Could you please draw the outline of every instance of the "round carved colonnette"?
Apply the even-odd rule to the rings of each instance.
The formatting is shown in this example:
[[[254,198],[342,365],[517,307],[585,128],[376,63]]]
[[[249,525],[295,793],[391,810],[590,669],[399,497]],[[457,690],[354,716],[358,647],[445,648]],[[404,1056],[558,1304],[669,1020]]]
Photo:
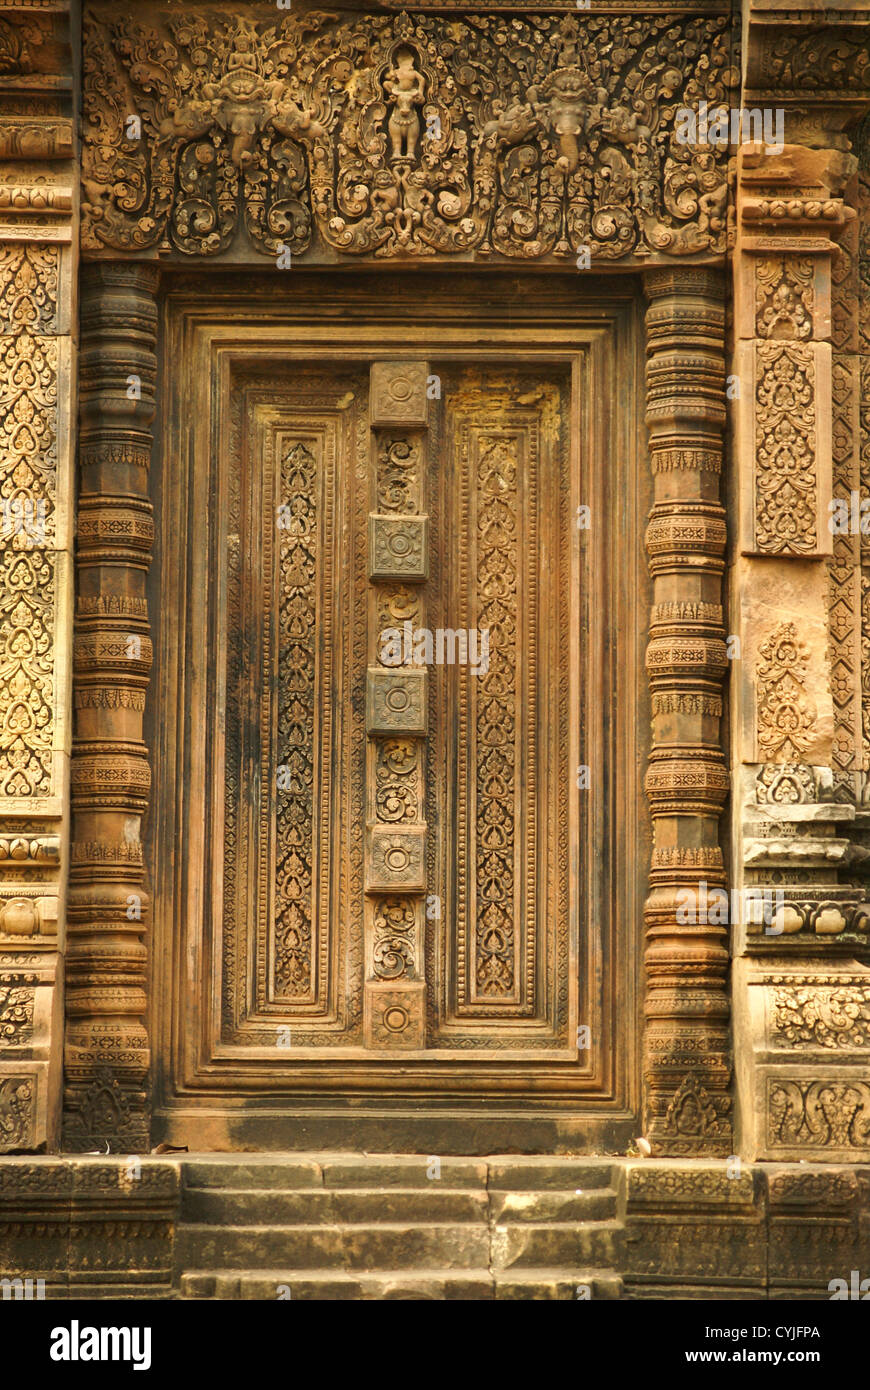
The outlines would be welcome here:
[[[155,402],[158,270],[130,264],[87,266],[82,279],[80,378],[80,489],[77,536],[77,591],[74,653],[75,715],[71,784],[73,820],[68,917],[64,1115],[64,1146],[72,1151],[104,1146],[140,1151],[148,1145],[145,924],[148,919],[139,824],[148,804],[150,773],[143,733],[143,714],[151,660],[145,583],[154,539],[148,476]]]
[[[725,405],[724,352],[724,276],[704,266],[647,271],[647,418],[655,498],[645,539],[654,592],[647,660],[653,715],[653,744],[645,786],[656,834],[645,910],[647,987],[644,1065],[645,1100],[644,1131],[657,1154],[729,1154],[731,1146],[728,1087],[730,1078],[727,919],[714,895],[726,883],[717,827],[729,785],[721,744],[722,683],[727,664],[721,599],[726,531],[720,488]]]

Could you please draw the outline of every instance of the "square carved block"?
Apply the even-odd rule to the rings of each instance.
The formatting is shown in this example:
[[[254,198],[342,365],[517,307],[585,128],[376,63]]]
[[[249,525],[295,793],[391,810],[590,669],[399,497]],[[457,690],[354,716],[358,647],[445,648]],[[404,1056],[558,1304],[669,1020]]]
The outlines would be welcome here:
[[[426,670],[419,669],[383,670],[379,668],[369,668],[367,680],[367,731],[371,734],[392,734],[398,732],[411,735],[424,736],[427,730]]]
[[[425,887],[425,826],[406,827],[377,825],[368,828],[366,850],[366,891],[401,891],[422,892]]]
[[[370,418],[372,426],[403,425],[423,425],[427,424],[428,408],[427,390],[428,364],[424,362],[407,362],[391,361],[373,363],[371,367],[370,390]]]
[[[48,1115],[47,1101],[48,1079],[48,1063],[11,1060],[0,1062],[0,1113],[3,1117],[3,1124],[0,1130],[0,1153],[34,1150],[46,1143]]]
[[[368,983],[365,988],[364,1021],[366,1046],[420,1048],[425,1045],[424,982],[417,982],[403,985]]]
[[[410,581],[424,581],[428,575],[428,516],[386,516],[371,514],[369,518],[369,575],[372,580],[400,578]]]

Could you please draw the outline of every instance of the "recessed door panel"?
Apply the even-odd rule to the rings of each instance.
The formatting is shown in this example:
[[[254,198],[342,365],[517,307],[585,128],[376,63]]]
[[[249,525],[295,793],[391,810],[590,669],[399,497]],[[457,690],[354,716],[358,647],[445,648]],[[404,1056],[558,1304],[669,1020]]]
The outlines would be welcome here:
[[[163,1108],[232,1118],[229,1136],[269,1138],[275,1115],[327,1114],[350,1103],[439,1124],[462,1106],[530,1107],[618,1106],[616,1054],[632,1047],[633,1023],[617,1038],[611,1024],[623,948],[614,929],[615,863],[635,833],[626,793],[625,836],[611,836],[614,798],[637,774],[614,753],[614,723],[641,639],[618,666],[607,664],[611,606],[627,603],[635,556],[618,565],[613,537],[631,497],[623,486],[628,446],[607,462],[603,431],[609,410],[607,338],[530,321],[527,330],[403,332],[364,321],[359,331],[318,321],[303,286],[296,319],[280,331],[263,308],[259,327],[222,319],[222,308],[170,307],[167,328],[180,368],[167,450],[163,576],[166,609],[180,614],[162,642],[159,769],[175,768],[173,785],[157,792],[157,966],[163,981]],[[211,1130],[193,1130],[168,1126],[185,1143]],[[185,389],[199,404],[185,417]],[[330,1142],[326,1117],[313,1132]],[[281,1142],[304,1142],[290,1127]]]

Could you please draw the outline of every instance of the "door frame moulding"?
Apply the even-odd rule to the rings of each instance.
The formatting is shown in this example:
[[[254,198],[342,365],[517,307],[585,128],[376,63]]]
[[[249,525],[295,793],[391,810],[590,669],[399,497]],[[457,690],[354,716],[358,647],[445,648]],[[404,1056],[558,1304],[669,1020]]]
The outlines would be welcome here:
[[[316,1143],[341,1147],[385,1139],[400,1146],[558,1147],[623,1146],[636,1130],[639,1105],[639,938],[623,924],[638,923],[648,831],[643,821],[636,746],[646,726],[642,672],[645,579],[639,548],[634,553],[635,582],[621,580],[633,598],[629,660],[616,650],[609,626],[610,585],[604,564],[594,567],[602,629],[601,660],[636,672],[626,683],[627,718],[620,737],[613,726],[601,732],[602,781],[635,788],[619,806],[612,798],[593,834],[612,849],[617,865],[596,900],[613,936],[589,961],[589,977],[601,999],[601,1030],[618,1037],[618,1047],[593,1049],[594,1066],[582,1068],[577,1089],[540,1078],[553,1094],[539,1103],[523,1081],[516,1051],[505,1052],[503,1061],[467,1061],[468,1077],[430,1097],[406,1083],[408,1065],[379,1058],[377,1091],[351,1053],[330,1064],[321,1052],[311,1071],[335,1073],[317,1100],[312,1085],[291,1087],[274,1071],[275,1057],[211,1062],[180,1044],[194,958],[188,935],[203,902],[202,887],[187,880],[193,829],[175,817],[196,775],[175,734],[182,725],[184,663],[200,664],[187,627],[173,632],[180,594],[167,595],[178,566],[163,545],[161,517],[170,518],[174,534],[187,536],[190,517],[203,519],[208,491],[198,470],[211,467],[212,446],[193,445],[190,420],[207,418],[201,397],[193,407],[185,381],[224,378],[212,391],[226,400],[231,362],[275,361],[279,347],[304,364],[318,351],[382,358],[388,333],[404,355],[506,362],[512,351],[518,364],[595,361],[596,371],[634,393],[639,409],[616,416],[616,437],[596,449],[600,497],[605,467],[623,473],[627,484],[610,483],[616,506],[630,510],[609,563],[627,573],[625,542],[640,535],[646,502],[627,482],[638,470],[641,369],[637,293],[625,278],[599,282],[599,293],[578,292],[576,276],[537,277],[504,306],[516,277],[463,274],[449,305],[427,274],[414,298],[417,327],[407,325],[408,275],[350,278],[311,274],[295,280],[294,299],[276,304],[271,277],[169,277],[162,320],[164,468],[154,468],[159,560],[152,575],[153,610],[166,618],[155,641],[155,695],[150,718],[155,752],[152,826],[147,850],[154,887],[154,940],[151,1000],[156,1067],[155,1134],[170,1140],[190,1131],[190,1120],[215,1147],[251,1142],[274,1148]],[[514,1068],[513,1092],[493,1090],[495,1076]],[[417,1060],[416,1067],[447,1077],[448,1062]],[[343,304],[350,326],[342,335],[333,311]],[[169,962],[184,986],[171,1000]],[[355,1095],[352,1127],[343,1108],[349,1094]],[[638,1000],[625,1016],[617,1007],[617,998]],[[217,1073],[229,1072],[224,1093],[214,1090]],[[594,678],[601,689],[613,678],[601,668]],[[160,846],[185,845],[184,854],[168,855]],[[617,884],[625,885],[624,902],[617,902]],[[598,983],[612,973],[610,992]],[[489,333],[506,340],[493,349]],[[169,363],[189,368],[178,377]],[[184,553],[196,553],[190,537]],[[481,345],[481,315],[487,346]]]
[[[647,271],[648,416],[657,500],[646,540],[656,591],[647,664],[659,721],[646,790],[657,832],[647,910],[647,1036],[641,1125],[659,1154],[730,1153],[730,1075],[727,955],[721,932],[678,930],[675,910],[678,890],[691,880],[725,881],[717,824],[727,787],[721,732],[722,647],[721,558],[726,530],[719,494],[723,408],[724,281],[720,271],[701,265]],[[100,1117],[100,1137],[124,1146],[129,1135],[139,1135],[155,1091],[158,1137],[181,1137],[166,1105],[171,1093],[153,963],[176,947],[157,926],[146,993],[139,982],[150,909],[131,844],[122,855],[111,831],[106,848],[77,864],[81,940],[76,1022],[77,1072],[68,1094],[73,1114]],[[484,1093],[463,1104],[468,1125],[457,1131],[455,1099],[424,1113],[399,1096],[386,1132],[383,1107],[365,1116],[356,1104],[352,1139],[348,1139],[346,1100],[311,1112],[256,1096],[257,1086],[240,1086],[234,1098],[235,1116],[218,1115],[204,1094],[189,1108],[210,1121],[197,1132],[215,1146],[249,1142],[270,1147],[388,1142],[401,1146],[568,1149],[624,1145],[637,1130],[640,1066],[628,1072],[623,1093],[584,1111],[577,1096],[541,1114],[533,1136],[503,1107],[496,1114]],[[141,507],[141,413],[126,407],[127,425],[113,405],[131,362],[140,364],[152,389],[151,307],[157,308],[157,286],[136,263],[115,263],[90,277],[88,294],[132,297],[138,307],[125,323],[85,302],[83,360],[95,362],[97,403],[88,427],[106,435],[108,467],[88,479],[96,513],[104,493],[112,516],[80,545],[78,559],[102,583],[102,563],[126,565],[131,575],[147,568],[151,535]],[[554,271],[524,277],[460,271],[462,286],[475,285],[477,299],[464,294],[458,311],[436,287],[437,267],[426,267],[433,325],[445,326],[451,314],[506,315],[520,345],[528,340],[527,324],[576,323],[592,311],[637,325],[637,281],[623,277],[584,279]],[[321,274],[316,302],[321,321],[359,323],[378,288],[378,318],[391,318],[403,346],[414,341],[407,324],[408,269],[395,274]],[[139,815],[150,799],[140,775],[141,753],[129,762],[129,735],[120,739],[117,710],[89,715],[90,750],[74,750],[73,790],[96,807],[104,778],[126,768],[131,812]],[[183,298],[206,319],[215,312],[237,323],[260,293],[260,313],[275,326],[274,278],[236,270],[220,309],[203,309],[203,291],[221,283],[209,275],[171,276],[167,302]],[[156,751],[151,840],[145,867],[152,869],[151,847],[166,834],[166,777],[176,773],[175,753],[161,706],[148,701],[145,738]],[[100,957],[95,916],[101,893],[100,930],[108,911],[121,927],[112,948],[132,973],[127,991],[111,995],[111,1036],[106,1034],[101,976],[119,966]],[[614,745],[614,757],[639,766],[645,754],[645,722],[634,703],[630,729]],[[641,455],[638,408],[617,415],[626,433],[615,450],[620,466]],[[280,322],[285,328],[311,314],[296,298],[318,281],[318,271],[302,271]],[[107,677],[106,652],[82,646],[76,681]],[[633,498],[636,539],[648,495],[647,472],[635,466]],[[625,805],[640,818],[634,870],[649,862],[640,795]],[[635,381],[642,334],[623,330],[621,342]],[[101,625],[126,632],[131,622],[104,597]],[[121,921],[131,884],[142,905],[134,928]],[[124,511],[129,511],[127,553],[119,555],[114,534]],[[160,356],[165,368],[187,358],[167,345],[164,321]],[[159,1039],[155,1071],[146,1079],[148,1032]],[[640,918],[639,903],[623,913],[630,943]],[[89,1036],[117,1044],[119,1067],[111,1047],[85,1052]],[[633,896],[635,882],[629,870],[613,878]],[[151,476],[159,503],[164,471],[158,465]],[[625,820],[617,813],[603,829],[614,836]],[[73,1144],[93,1142],[93,1121],[86,1136],[71,1133]],[[612,1019],[616,1031],[626,1018],[626,1000]],[[166,882],[156,864],[157,904]],[[181,456],[177,439],[165,453],[172,461]],[[648,594],[639,568],[636,592]],[[190,402],[175,423],[190,420]],[[146,683],[150,650],[142,650]],[[479,322],[470,339],[479,347]]]

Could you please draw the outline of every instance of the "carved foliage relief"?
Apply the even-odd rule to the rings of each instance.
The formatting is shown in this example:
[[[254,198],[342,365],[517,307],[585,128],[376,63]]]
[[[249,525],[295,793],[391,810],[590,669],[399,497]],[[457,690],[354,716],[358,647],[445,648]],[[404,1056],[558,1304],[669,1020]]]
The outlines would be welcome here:
[[[283,514],[279,511],[280,563],[282,598],[279,616],[280,640],[278,695],[279,766],[277,794],[276,981],[280,992],[292,997],[308,995],[311,983],[312,869],[311,861],[316,703],[315,672],[317,569],[316,458],[305,442],[295,440],[285,451],[282,461]]]
[[[497,998],[513,996],[515,988],[515,886],[514,882],[516,766],[516,688],[514,673],[517,660],[517,469],[516,442],[509,438],[481,438],[481,452],[477,462],[478,623],[488,633],[494,655],[488,671],[480,677],[476,715],[478,750],[476,798],[478,851],[476,871],[477,913],[476,988],[479,996]]]
[[[293,1025],[293,1044],[337,1046],[351,1037],[361,1021],[361,987],[357,977],[362,931],[362,845],[347,835],[346,824],[364,824],[361,752],[365,667],[365,608],[361,577],[365,559],[365,527],[361,512],[367,442],[360,379],[344,374],[331,380],[313,370],[281,385],[281,409],[275,404],[275,377],[240,377],[235,390],[230,443],[222,456],[228,479],[227,656],[226,774],[223,808],[222,1042],[274,1046],[275,1028]],[[353,519],[351,545],[337,540],[340,513]]]
[[[736,79],[728,17],[538,15],[527,17],[309,13],[165,12],[143,21],[97,5],[86,14],[84,48],[83,245],[87,252],[217,254],[227,250],[241,230],[255,252],[407,256],[472,253],[524,258],[575,257],[582,246],[599,259],[724,253],[728,152],[677,140],[675,116],[681,106],[728,104]]]
[[[437,523],[451,537],[468,525],[468,548],[451,547],[443,598],[452,623],[486,637],[486,657],[475,672],[446,669],[441,698],[448,700],[448,736],[436,739],[435,761],[456,767],[455,821],[440,895],[451,901],[450,879],[455,875],[455,912],[445,935],[451,1011],[441,1031],[453,1041],[473,1038],[479,1019],[545,1020],[555,1037],[564,1036],[566,1014],[568,796],[566,768],[571,627],[565,606],[569,585],[564,527],[569,473],[565,450],[565,400],[551,382],[482,378],[470,371],[450,398],[455,411],[448,423],[445,456],[451,460],[448,512]],[[535,874],[535,864],[553,863],[556,875],[549,883]],[[557,994],[541,1004],[548,978],[557,982]],[[551,556],[545,579],[532,557]],[[518,1021],[510,1045],[523,1045]],[[539,806],[553,807],[555,818],[538,813]]]
[[[0,253],[0,542],[0,796],[21,798],[51,793],[54,672],[54,560],[49,548],[54,540],[54,509],[56,478],[57,344],[55,314],[58,276],[58,252],[56,247],[6,245]]]
[[[832,1148],[844,1149],[865,1147],[870,1137],[870,1088],[862,1081],[818,1080],[814,1081],[776,1080],[770,1078],[768,1084],[768,1142],[772,1150]]]
[[[799,640],[794,623],[784,623],[779,625],[761,647],[756,665],[757,695],[757,736],[760,759],[796,764],[814,741],[816,709],[807,689],[808,651]]]
[[[795,1047],[815,1046],[830,1050],[870,1047],[870,992],[866,985],[847,984],[835,979],[830,986],[821,986],[814,982],[804,986],[780,987],[775,990],[773,1028],[776,1038]]]
[[[755,436],[756,440],[756,544],[760,552],[771,554],[813,554],[817,546],[816,397],[815,366],[811,348],[794,343],[769,341],[756,346]],[[767,315],[772,337],[777,311],[776,298],[760,312]]]
[[[863,138],[859,143],[861,158],[858,190],[859,231],[856,286],[858,306],[858,355],[856,365],[856,387],[859,405],[858,418],[858,471],[861,496],[870,496],[870,122],[865,118],[862,128]],[[870,768],[870,537],[861,536],[861,625],[862,749],[865,769]]]
[[[838,530],[832,537],[832,553],[828,563],[828,620],[831,691],[834,710],[834,731],[832,756],[837,782],[848,795],[854,787],[853,768],[860,767],[861,709],[859,636],[861,627],[860,536]],[[832,489],[834,497],[847,500],[859,486],[859,380],[857,355],[858,241],[856,221],[848,222],[840,234],[838,251],[831,261],[832,312],[831,429]]]

